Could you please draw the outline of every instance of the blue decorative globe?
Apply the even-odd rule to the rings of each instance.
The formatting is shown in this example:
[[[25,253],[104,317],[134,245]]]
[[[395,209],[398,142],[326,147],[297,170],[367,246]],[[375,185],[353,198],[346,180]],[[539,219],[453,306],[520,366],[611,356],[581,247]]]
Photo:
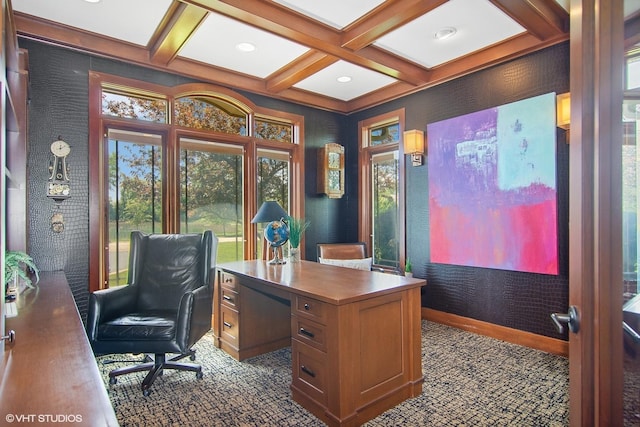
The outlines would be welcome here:
[[[287,224],[281,221],[272,221],[265,227],[264,232],[265,239],[269,242],[272,247],[279,247],[283,245],[288,241],[289,235],[289,230]]]

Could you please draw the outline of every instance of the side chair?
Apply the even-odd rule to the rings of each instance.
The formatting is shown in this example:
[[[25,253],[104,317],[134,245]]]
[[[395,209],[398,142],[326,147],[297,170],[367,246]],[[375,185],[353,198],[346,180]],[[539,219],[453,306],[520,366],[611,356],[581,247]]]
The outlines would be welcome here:
[[[366,244],[363,242],[358,242],[354,243],[317,243],[317,252],[318,262],[325,264],[335,265],[345,267],[364,270],[371,270],[372,258],[366,256]]]

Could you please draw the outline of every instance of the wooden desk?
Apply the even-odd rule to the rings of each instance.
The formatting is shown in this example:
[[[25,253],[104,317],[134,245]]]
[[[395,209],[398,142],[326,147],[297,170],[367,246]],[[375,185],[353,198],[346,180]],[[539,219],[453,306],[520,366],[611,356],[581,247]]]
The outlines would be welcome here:
[[[217,345],[239,360],[290,345],[292,353],[292,398],[330,426],[358,426],[408,398],[418,396],[422,390],[420,290],[425,281],[375,272],[355,270],[306,261],[271,266],[263,260],[219,264],[214,293],[214,331]]]
[[[6,330],[15,329],[17,339],[13,345],[6,344],[0,371],[0,425],[10,425],[12,416],[14,425],[118,426],[118,422],[108,396],[67,281],[63,272],[46,272],[41,274],[41,279],[36,292],[28,290],[18,298],[18,317],[6,319]]]

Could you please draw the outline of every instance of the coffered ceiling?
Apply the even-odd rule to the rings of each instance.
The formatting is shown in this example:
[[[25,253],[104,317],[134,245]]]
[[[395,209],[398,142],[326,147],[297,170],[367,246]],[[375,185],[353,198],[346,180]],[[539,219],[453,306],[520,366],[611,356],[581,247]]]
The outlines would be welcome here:
[[[563,41],[567,40],[569,28],[568,0],[214,0],[55,0],[12,0],[18,35],[191,77],[197,79],[333,111],[348,113],[366,108]],[[452,32],[448,38],[438,39],[435,34]]]

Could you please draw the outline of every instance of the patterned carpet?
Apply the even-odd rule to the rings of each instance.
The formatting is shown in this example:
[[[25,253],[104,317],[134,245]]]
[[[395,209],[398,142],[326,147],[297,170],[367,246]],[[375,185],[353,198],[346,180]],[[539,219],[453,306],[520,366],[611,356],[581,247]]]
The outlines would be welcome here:
[[[422,356],[425,381],[421,395],[400,404],[367,423],[367,427],[386,426],[568,426],[568,360],[564,358],[427,321],[422,321]],[[321,426],[325,425],[290,398],[291,355],[289,347],[240,362],[236,361],[212,344],[212,337],[206,336],[196,346],[198,360],[203,366],[204,380],[198,381],[192,373],[169,371],[156,380],[150,396],[145,398],[139,388],[144,372],[120,377],[117,384],[109,386],[107,374],[110,369],[131,363],[104,364],[104,360],[132,360],[134,355],[98,356],[98,364],[121,426]]]

